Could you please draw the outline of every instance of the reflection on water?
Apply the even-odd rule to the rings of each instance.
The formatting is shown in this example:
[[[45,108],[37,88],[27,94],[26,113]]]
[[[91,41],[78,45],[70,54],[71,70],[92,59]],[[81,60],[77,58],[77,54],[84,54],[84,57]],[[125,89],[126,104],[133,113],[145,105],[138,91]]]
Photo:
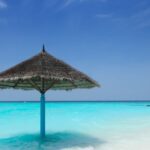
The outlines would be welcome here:
[[[45,139],[43,140],[40,139],[39,135],[21,135],[3,139],[0,139],[0,150],[4,149],[5,150],[59,150],[68,149],[74,147],[84,148],[89,147],[95,147],[103,143],[104,142],[99,140],[99,139],[85,135],[77,133],[71,133],[64,132],[60,133],[55,133],[47,135]]]

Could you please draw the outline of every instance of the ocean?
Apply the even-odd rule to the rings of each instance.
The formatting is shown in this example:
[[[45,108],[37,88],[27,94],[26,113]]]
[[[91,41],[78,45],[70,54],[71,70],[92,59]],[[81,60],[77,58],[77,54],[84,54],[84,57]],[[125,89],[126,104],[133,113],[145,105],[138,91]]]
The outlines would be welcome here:
[[[147,106],[150,105],[150,102],[144,102],[139,102],[50,102],[46,103],[46,136],[45,140],[40,140],[39,134],[40,126],[40,104],[36,103],[26,102],[27,103],[19,102],[21,103],[13,102],[12,103],[4,102],[0,103],[0,150],[150,150],[150,107]]]

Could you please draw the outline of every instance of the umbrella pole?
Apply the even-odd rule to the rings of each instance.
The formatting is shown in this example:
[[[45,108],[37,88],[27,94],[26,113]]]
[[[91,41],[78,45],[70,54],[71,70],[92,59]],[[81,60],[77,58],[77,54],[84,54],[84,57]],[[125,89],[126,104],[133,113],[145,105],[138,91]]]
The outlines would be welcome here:
[[[44,138],[45,136],[45,93],[41,93],[41,112],[40,125],[40,134],[41,138]]]

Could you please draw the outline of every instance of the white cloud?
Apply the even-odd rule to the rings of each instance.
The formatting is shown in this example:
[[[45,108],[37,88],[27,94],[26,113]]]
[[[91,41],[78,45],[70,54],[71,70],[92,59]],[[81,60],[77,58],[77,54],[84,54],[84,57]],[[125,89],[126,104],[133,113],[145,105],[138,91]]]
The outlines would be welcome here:
[[[135,12],[135,11],[130,14],[125,16],[121,14],[117,15],[119,14],[113,13],[104,13],[96,14],[95,17],[99,19],[106,19],[110,21],[111,21],[111,23],[115,24],[119,27],[126,28],[130,28],[135,30],[140,29],[146,28],[150,28],[150,7],[148,7],[146,8],[142,9]]]
[[[146,28],[150,27],[150,21],[145,21],[147,22],[142,22],[139,24],[139,28]]]
[[[86,1],[90,1],[93,2],[91,1],[103,2],[107,2],[109,0],[64,0],[64,3],[63,8],[70,6],[71,4],[75,2],[79,3],[88,2]]]
[[[144,17],[150,16],[150,8],[146,8],[148,9],[144,9],[139,12],[132,15],[131,17],[136,19],[140,18],[140,19]]]
[[[76,1],[77,0],[63,0],[63,4],[57,9],[57,13],[58,12],[66,8],[72,4],[72,3]]]
[[[64,3],[63,8],[64,6],[64,8],[69,6],[70,5],[77,0],[65,0]]]
[[[109,0],[99,0],[97,1],[103,2],[107,2]]]
[[[103,2],[107,2],[109,0],[80,0],[80,2],[92,1]]]
[[[0,9],[8,8],[7,7],[7,5],[5,1],[4,0],[0,0]]]
[[[141,28],[150,27],[150,18],[149,20],[150,16],[150,7],[146,9],[144,9],[142,10],[137,13],[134,14],[129,18],[135,22],[135,25],[136,23],[139,28]]]
[[[102,19],[111,18],[112,16],[112,14],[97,14],[96,17]]]
[[[103,3],[109,1],[107,0],[63,0],[63,2],[60,7],[59,7],[57,11],[59,12],[60,11],[70,6],[71,5],[77,3],[75,4],[79,4],[84,3],[89,1],[90,2],[94,2],[92,1],[99,2]]]

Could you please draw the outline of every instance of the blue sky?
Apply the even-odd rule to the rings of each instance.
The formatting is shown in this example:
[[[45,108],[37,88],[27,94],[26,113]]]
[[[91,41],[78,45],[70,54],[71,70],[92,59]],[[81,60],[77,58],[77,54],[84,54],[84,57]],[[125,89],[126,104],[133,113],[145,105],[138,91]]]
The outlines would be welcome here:
[[[40,51],[43,43],[45,44],[47,51],[58,58],[63,60],[89,75],[99,82],[103,87],[90,90],[75,90],[70,92],[54,91],[49,91],[47,94],[47,100],[129,100],[150,100],[150,0],[67,0],[0,0],[0,70],[2,71],[17,63],[34,55]],[[0,90],[0,100],[39,100],[39,93],[35,91],[25,92],[26,91],[4,90]]]

